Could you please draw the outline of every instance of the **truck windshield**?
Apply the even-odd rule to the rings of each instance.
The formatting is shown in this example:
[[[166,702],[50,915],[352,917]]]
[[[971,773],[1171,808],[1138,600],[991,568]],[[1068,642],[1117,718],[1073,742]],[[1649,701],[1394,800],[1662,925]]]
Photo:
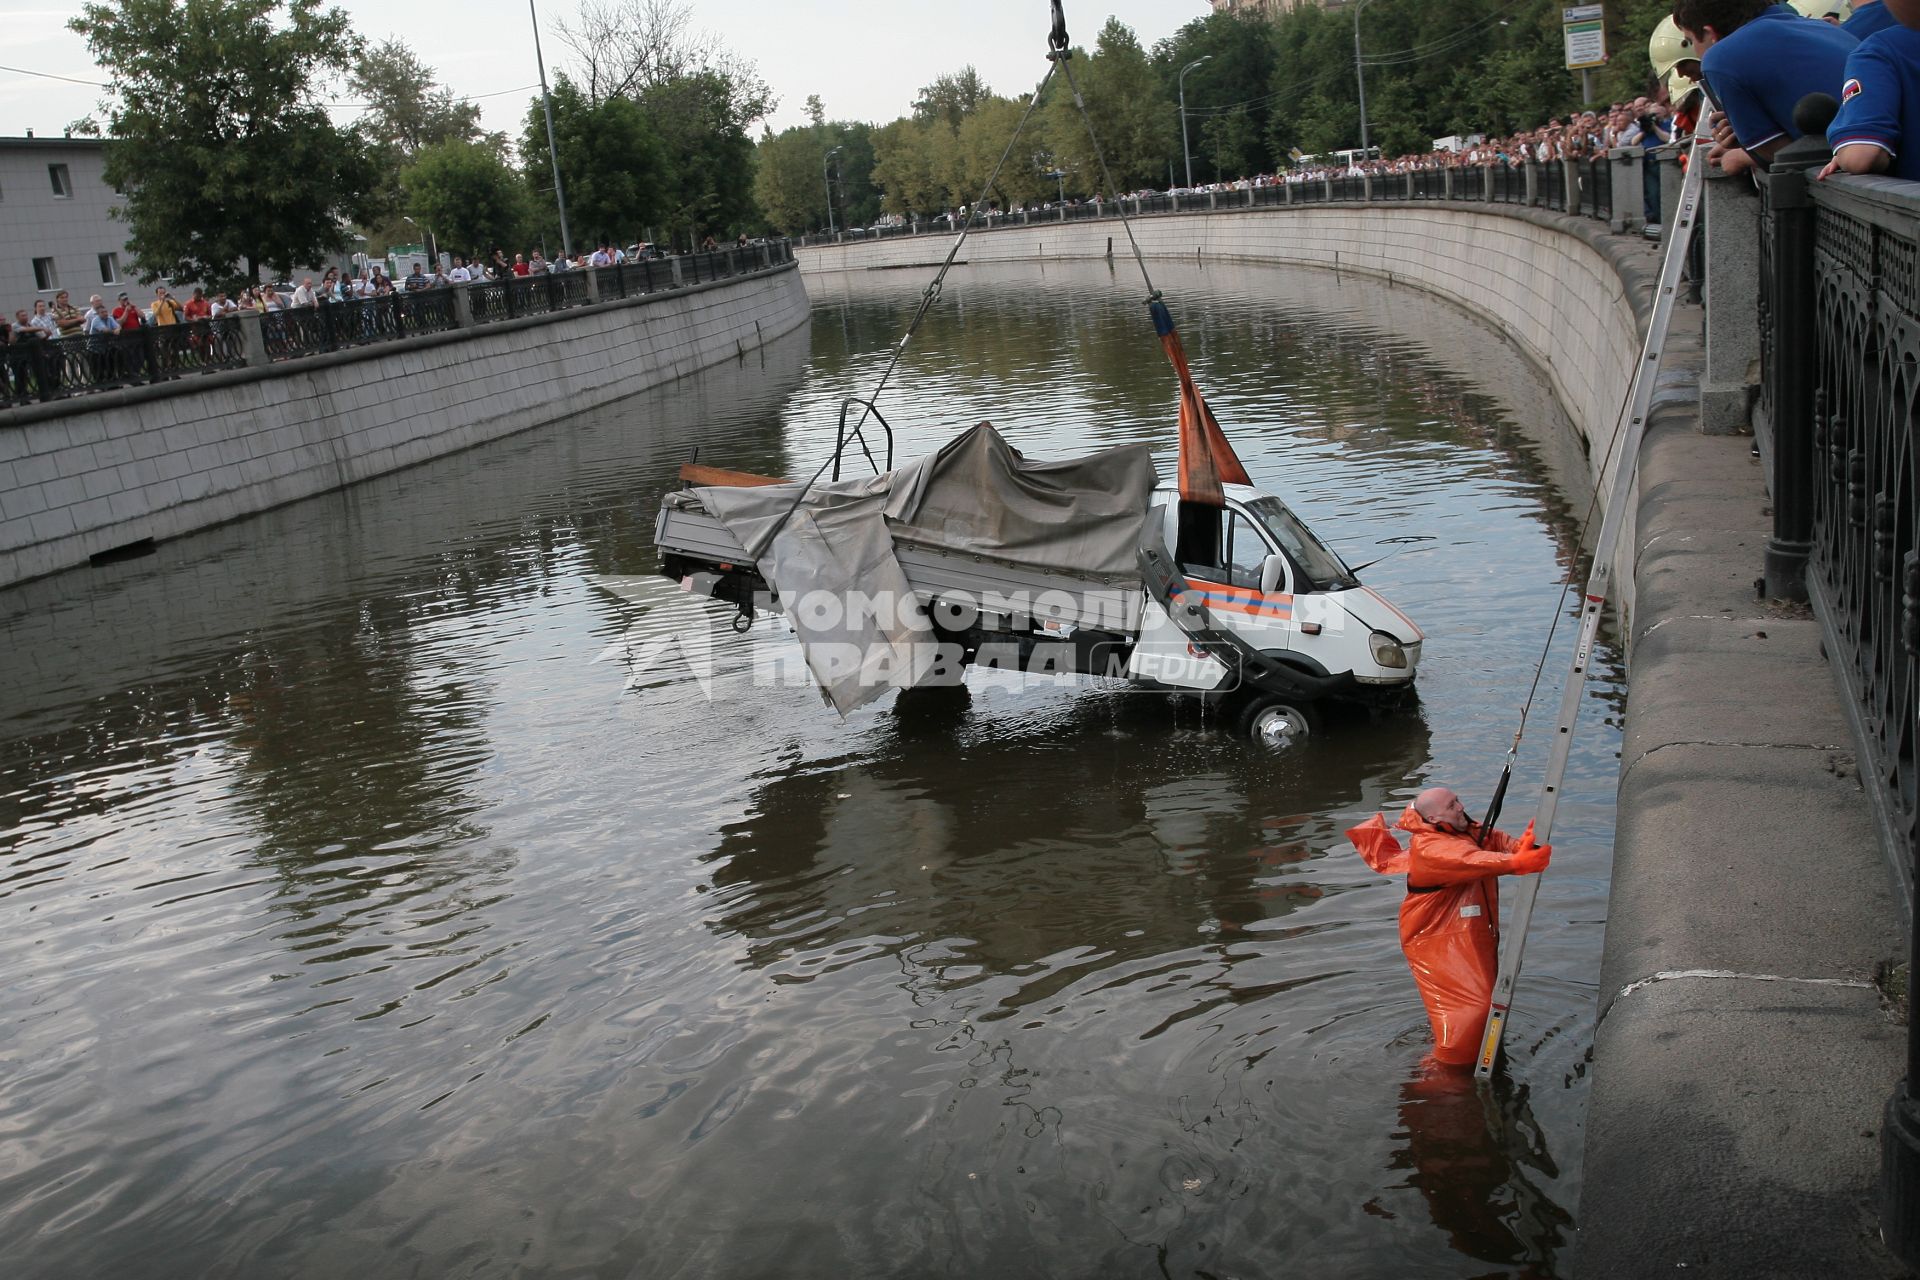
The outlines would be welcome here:
[[[1322,543],[1283,503],[1273,496],[1261,496],[1246,502],[1247,509],[1259,519],[1275,540],[1314,587],[1323,590],[1344,590],[1359,586],[1356,576],[1333,551]]]

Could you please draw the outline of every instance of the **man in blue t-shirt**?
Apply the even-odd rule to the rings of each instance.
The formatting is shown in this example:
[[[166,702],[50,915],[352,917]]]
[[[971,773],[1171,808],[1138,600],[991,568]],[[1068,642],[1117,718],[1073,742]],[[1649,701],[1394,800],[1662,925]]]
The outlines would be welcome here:
[[[1711,99],[1725,117],[1715,125],[1715,146],[1710,158],[1730,174],[1745,172],[1800,135],[1793,123],[1793,109],[1805,95],[1817,92],[1836,95],[1845,76],[1845,62],[1858,41],[1830,23],[1805,20],[1788,8],[1765,0],[1676,0],[1673,19],[1700,52],[1703,77]]]
[[[1897,24],[1863,41],[1847,60],[1839,112],[1826,134],[1834,153],[1833,161],[1822,171],[1822,178],[1836,171],[1857,174],[1884,172],[1896,178],[1920,182],[1920,32]]]
[[[1892,12],[1879,0],[1859,0],[1848,20],[1842,24],[1842,29],[1860,41],[1864,41],[1870,36],[1897,24]]]

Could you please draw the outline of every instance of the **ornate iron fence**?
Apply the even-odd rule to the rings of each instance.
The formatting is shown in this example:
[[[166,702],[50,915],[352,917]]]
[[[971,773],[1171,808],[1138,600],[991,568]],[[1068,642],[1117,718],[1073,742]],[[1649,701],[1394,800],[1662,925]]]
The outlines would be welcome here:
[[[1815,341],[1812,381],[1812,543],[1807,584],[1826,625],[1829,653],[1848,683],[1872,759],[1861,764],[1882,789],[1897,835],[1909,852],[1920,845],[1920,685],[1914,675],[1920,639],[1920,450],[1916,450],[1916,410],[1920,394],[1920,200],[1883,184],[1820,184],[1813,189],[1812,277]],[[1784,373],[1781,362],[1805,357],[1776,346],[1768,351],[1769,369]],[[1776,311],[1789,301],[1778,278],[1769,284],[1768,299]],[[1784,238],[1781,208],[1768,210],[1773,236]],[[1793,411],[1779,387],[1769,408],[1779,415]],[[1794,246],[1770,240],[1776,263]]]
[[[173,379],[188,374],[244,365],[247,354],[237,320],[222,319],[162,326],[143,324],[138,330],[50,339],[22,336],[9,344],[0,367],[0,405],[24,404],[34,400],[46,401],[77,393]]]

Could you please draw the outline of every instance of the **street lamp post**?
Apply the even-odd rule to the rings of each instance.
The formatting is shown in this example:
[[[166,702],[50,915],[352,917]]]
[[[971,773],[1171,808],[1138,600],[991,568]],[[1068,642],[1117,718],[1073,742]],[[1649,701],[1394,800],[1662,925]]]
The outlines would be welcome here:
[[[1187,187],[1192,188],[1191,159],[1188,143],[1187,117],[1184,93],[1184,80],[1189,72],[1210,59],[1212,55],[1206,55],[1187,64],[1181,71],[1178,78],[1180,113],[1183,150]]]
[[[830,171],[832,158],[844,148],[836,146],[828,151],[823,160],[823,181],[825,186],[830,235],[837,234],[835,230],[833,211],[833,195]]]
[[[1368,0],[1356,0],[1352,7],[1354,34],[1354,60],[1358,98],[1361,138],[1361,161],[1365,162],[1370,156],[1370,149],[1364,83],[1363,59],[1360,32],[1360,15]]]
[[[539,38],[537,11],[534,0],[529,0],[545,121],[554,180],[554,186],[564,255],[569,261],[573,258],[558,156],[555,130]]]

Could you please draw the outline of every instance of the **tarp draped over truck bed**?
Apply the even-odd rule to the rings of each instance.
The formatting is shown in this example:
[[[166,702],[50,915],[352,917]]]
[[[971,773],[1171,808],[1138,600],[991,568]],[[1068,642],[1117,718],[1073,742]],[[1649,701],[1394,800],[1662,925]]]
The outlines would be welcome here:
[[[696,488],[685,495],[723,523],[754,557],[759,571],[775,589],[827,700],[843,715],[893,688],[913,687],[934,671],[937,657],[929,625],[912,605],[911,587],[893,552],[896,540],[1072,573],[1137,579],[1137,547],[1156,477],[1146,446],[1121,446],[1071,461],[1026,460],[984,421],[926,457],[882,475],[813,486],[804,493],[800,484]]]

